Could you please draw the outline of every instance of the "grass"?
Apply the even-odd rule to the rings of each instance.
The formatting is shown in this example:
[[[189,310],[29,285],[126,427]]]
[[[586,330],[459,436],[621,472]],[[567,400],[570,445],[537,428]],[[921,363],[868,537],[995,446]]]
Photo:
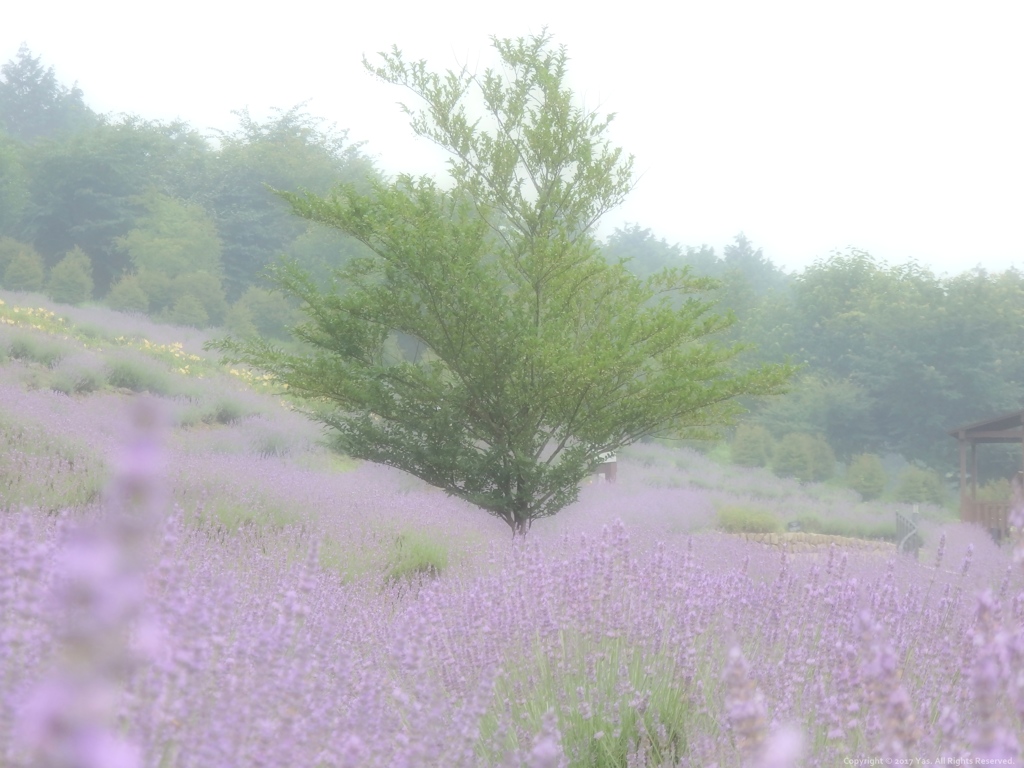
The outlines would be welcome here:
[[[773,514],[765,510],[752,507],[735,505],[721,506],[717,511],[719,528],[730,533],[775,533],[782,530],[782,524]]]
[[[18,421],[0,413],[0,443],[4,448],[0,453],[0,509],[35,508],[51,513],[92,504],[100,498],[106,478],[106,471],[102,461],[89,449],[66,437],[50,433],[42,425]]]
[[[88,394],[98,391],[103,388],[105,382],[102,374],[95,370],[85,369],[76,371],[59,371],[54,374],[50,385],[53,390],[69,395],[77,395]]]
[[[822,518],[813,514],[805,514],[796,518],[795,522],[799,523],[802,531],[821,534],[863,539],[895,541],[896,537],[896,526],[895,519],[870,521],[850,520],[839,518]]]
[[[10,357],[25,362],[32,362],[40,364],[48,368],[54,368],[65,355],[67,351],[64,347],[39,338],[35,334],[19,333],[11,338],[7,346],[7,351]]]
[[[548,711],[557,713],[557,724],[570,764],[595,768],[616,768],[630,764],[630,756],[642,743],[651,765],[674,764],[687,754],[688,738],[698,716],[691,709],[691,700],[673,657],[663,649],[655,653],[646,652],[625,637],[594,637],[562,630],[554,645],[537,641],[531,652],[507,656],[503,670],[496,683],[493,704],[482,722],[481,733],[486,741],[513,722],[532,734],[542,731]],[[515,727],[506,733],[505,748],[522,747]],[[498,755],[481,754],[481,764],[496,764]]]
[[[388,555],[386,577],[388,581],[410,580],[420,576],[437,577],[447,569],[449,562],[449,548],[437,538],[425,532],[416,530],[405,530],[395,536],[393,545]]]
[[[113,387],[125,389],[138,393],[147,392],[157,395],[170,395],[173,390],[171,379],[165,372],[155,369],[152,364],[143,360],[126,357],[118,357],[109,361],[106,366],[106,378],[109,385]]]

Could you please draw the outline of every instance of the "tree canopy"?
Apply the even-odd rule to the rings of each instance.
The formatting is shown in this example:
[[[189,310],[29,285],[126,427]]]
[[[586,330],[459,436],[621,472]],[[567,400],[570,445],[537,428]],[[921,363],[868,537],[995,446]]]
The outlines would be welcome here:
[[[696,435],[725,423],[737,412],[736,397],[778,392],[791,372],[787,366],[774,364],[736,374],[729,364],[742,349],[709,340],[732,320],[712,314],[706,293],[715,283],[674,267],[640,279],[622,261],[603,260],[592,230],[602,215],[622,201],[632,187],[632,159],[610,144],[606,134],[611,119],[580,108],[566,83],[567,54],[546,36],[492,41],[503,66],[478,75],[465,70],[438,75],[394,49],[369,69],[387,83],[404,86],[420,100],[422,109],[405,108],[415,132],[449,151],[450,186],[407,176],[375,184],[369,192],[344,184],[328,195],[283,193],[299,216],[336,228],[362,242],[372,253],[336,270],[334,289],[325,290],[295,262],[285,262],[274,271],[277,288],[301,301],[306,320],[294,330],[307,351],[292,354],[261,339],[216,342],[227,358],[273,373],[291,394],[328,404],[314,409],[349,455],[397,467],[501,517],[518,534],[577,499],[580,482],[604,454],[653,434]],[[396,334],[416,340],[416,352],[407,358],[396,353]]]

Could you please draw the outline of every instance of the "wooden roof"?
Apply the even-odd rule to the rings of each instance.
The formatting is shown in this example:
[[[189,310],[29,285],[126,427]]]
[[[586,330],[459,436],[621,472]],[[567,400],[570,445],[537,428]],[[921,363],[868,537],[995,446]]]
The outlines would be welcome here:
[[[1007,443],[1024,442],[1024,410],[1019,410],[992,419],[961,426],[949,431],[950,436],[976,443]]]

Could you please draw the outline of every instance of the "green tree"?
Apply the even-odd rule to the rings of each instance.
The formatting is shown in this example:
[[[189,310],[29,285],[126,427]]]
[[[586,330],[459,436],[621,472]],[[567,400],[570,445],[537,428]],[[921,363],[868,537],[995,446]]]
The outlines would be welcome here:
[[[894,497],[899,501],[909,503],[917,502],[933,504],[941,507],[949,496],[941,478],[936,472],[919,466],[909,465],[901,473]]]
[[[150,309],[150,299],[142,285],[139,276],[132,274],[126,274],[111,288],[105,300],[106,304],[113,309],[124,312],[132,312],[145,313]]]
[[[22,291],[41,291],[45,278],[45,270],[41,256],[32,249],[16,251],[7,263],[3,273],[3,286],[9,290]]]
[[[12,236],[19,231],[28,197],[28,181],[18,145],[0,133],[0,236]]]
[[[754,467],[766,467],[770,463],[774,448],[772,436],[764,427],[756,424],[745,423],[738,425],[730,447],[730,454],[732,462],[741,466]]]
[[[356,184],[365,191],[375,172],[372,162],[361,150],[361,143],[348,141],[347,133],[307,113],[301,104],[287,110],[279,110],[266,122],[255,121],[245,109],[235,113],[239,120],[239,129],[218,137],[220,148],[210,170],[210,202],[224,246],[223,257],[225,284],[229,297],[236,301],[249,285],[256,283],[262,271],[306,231],[308,225],[292,215],[288,206],[268,188],[306,189],[322,195],[339,182]]]
[[[827,442],[821,435],[810,435],[802,433],[791,433],[786,435],[776,444],[772,461],[772,469],[776,474],[786,477],[794,477],[802,482],[822,482],[832,477],[835,467],[835,455]]]
[[[81,249],[76,247],[52,268],[47,285],[48,294],[55,301],[74,305],[82,303],[92,298],[93,291],[92,266],[88,255]]]
[[[93,258],[94,278],[98,292],[104,295],[115,281],[132,266],[129,252],[118,245],[120,239],[139,226],[139,217],[152,217],[145,204],[155,193],[177,198],[193,194],[195,168],[202,160],[192,156],[199,150],[195,137],[176,125],[165,126],[123,117],[119,122],[100,121],[97,125],[55,141],[41,142],[28,148],[24,162],[29,181],[29,197],[23,217],[23,238],[31,240],[50,267],[77,244]]]
[[[301,319],[298,312],[281,293],[254,286],[250,286],[232,309],[239,313],[235,320],[241,328],[245,328],[244,319],[248,319],[254,332],[266,338],[289,339],[289,328]]]
[[[221,242],[212,219],[201,208],[151,191],[144,199],[145,213],[136,220],[136,227],[115,242],[128,254],[134,267],[141,272],[160,272],[173,279],[185,274],[202,271],[216,275],[221,269]]]
[[[27,46],[21,45],[16,60],[12,60],[0,67],[0,126],[11,136],[24,142],[80,129],[94,122],[97,118],[85,105],[82,91],[76,86],[66,88],[58,83],[53,68],[44,68],[39,57],[33,57]]]
[[[175,303],[182,297],[194,298],[202,306],[207,318],[206,323],[214,325],[221,325],[228,310],[228,306],[219,276],[203,271],[198,271],[179,275],[172,282],[172,296]]]
[[[604,261],[591,231],[603,214],[621,202],[632,186],[632,161],[606,141],[609,119],[577,107],[565,83],[567,54],[542,37],[493,41],[503,66],[478,76],[466,72],[437,75],[393,50],[373,72],[386,82],[405,86],[426,104],[422,111],[410,111],[415,132],[449,150],[452,186],[444,189],[429,179],[404,176],[391,183],[376,183],[368,195],[349,185],[326,197],[285,194],[297,214],[339,229],[366,244],[375,255],[355,260],[337,273],[342,292],[325,292],[294,262],[274,270],[278,287],[301,301],[307,320],[295,330],[309,353],[291,354],[260,340],[217,342],[227,358],[269,371],[294,394],[331,402],[335,410],[316,416],[333,429],[341,447],[351,455],[400,468],[503,519],[516,535],[577,499],[580,483],[602,455],[651,434],[700,435],[735,416],[737,396],[778,392],[791,372],[781,365],[735,374],[729,365],[740,350],[707,340],[729,322],[708,312],[711,303],[699,295],[713,284],[677,268],[640,280],[622,264]],[[428,353],[415,362],[387,357],[384,352],[397,331],[416,338]],[[689,295],[680,309],[671,305],[675,292]],[[485,116],[472,115],[466,103],[483,105]]]
[[[881,460],[876,454],[861,454],[854,457],[847,472],[846,481],[847,486],[859,493],[864,500],[872,500],[880,497],[885,490],[887,483],[887,476]]]
[[[167,317],[170,322],[177,325],[199,328],[206,328],[209,323],[209,317],[201,301],[196,297],[189,295],[182,295],[177,298]]]

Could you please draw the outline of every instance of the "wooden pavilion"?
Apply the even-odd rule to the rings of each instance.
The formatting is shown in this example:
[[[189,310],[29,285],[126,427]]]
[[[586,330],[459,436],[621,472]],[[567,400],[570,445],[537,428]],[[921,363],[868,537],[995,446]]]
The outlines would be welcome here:
[[[988,529],[995,538],[999,539],[1009,534],[1009,516],[1011,501],[994,502],[977,500],[977,444],[992,444],[1018,443],[1022,446],[1021,472],[1024,473],[1024,409],[1003,415],[993,419],[962,426],[950,431],[951,435],[957,439],[959,444],[961,517],[963,521],[976,523]]]

